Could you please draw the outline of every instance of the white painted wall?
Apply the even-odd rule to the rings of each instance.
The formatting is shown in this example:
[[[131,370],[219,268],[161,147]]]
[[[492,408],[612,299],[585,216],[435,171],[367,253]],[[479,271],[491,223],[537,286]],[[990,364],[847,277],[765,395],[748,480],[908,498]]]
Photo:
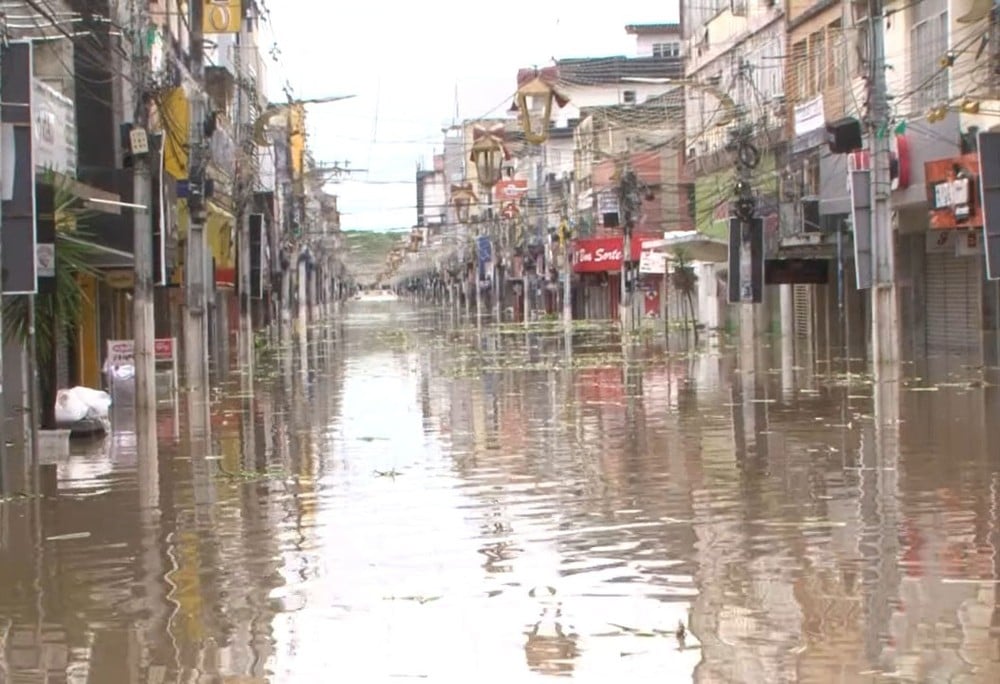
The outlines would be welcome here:
[[[424,182],[424,200],[425,206],[424,217],[427,225],[439,225],[447,218],[448,210],[448,189],[443,172],[438,172],[431,176],[427,177]]]
[[[560,90],[569,100],[566,106],[553,112],[553,119],[559,127],[565,127],[570,119],[580,119],[580,108],[624,104],[624,91],[634,91],[636,95],[636,103],[642,103],[648,98],[660,95],[670,89],[668,86],[660,84],[632,83],[622,83],[620,84],[586,86],[564,85],[560,86]]]
[[[653,56],[653,48],[654,44],[663,43],[676,43],[678,49],[682,54],[681,38],[679,34],[674,34],[665,33],[661,34],[645,34],[636,36],[636,56],[641,57],[649,57]]]
[[[715,83],[717,88],[726,94],[756,122],[769,121],[772,128],[783,121],[784,109],[779,100],[784,96],[784,79],[786,34],[785,23],[779,10],[768,8],[766,12],[748,0],[748,17],[734,17],[728,9],[710,21],[690,38],[685,46],[688,56],[686,78],[704,84]],[[702,89],[686,88],[685,125],[688,149],[701,156],[719,149],[726,144],[728,126],[718,126],[724,119],[724,109],[715,95]],[[747,76],[740,76],[741,61],[751,65]]]

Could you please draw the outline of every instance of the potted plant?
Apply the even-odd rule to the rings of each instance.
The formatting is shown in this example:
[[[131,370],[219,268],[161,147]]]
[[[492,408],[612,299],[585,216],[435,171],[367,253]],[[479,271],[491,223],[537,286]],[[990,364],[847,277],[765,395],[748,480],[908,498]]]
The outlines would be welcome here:
[[[99,277],[99,272],[86,259],[95,250],[86,241],[85,223],[92,212],[80,205],[80,200],[50,172],[41,181],[54,186],[55,265],[53,286],[34,295],[34,347],[33,352],[37,368],[38,398],[41,414],[40,424],[42,429],[55,429],[55,402],[58,380],[58,351],[61,344],[71,343],[80,321],[80,314],[88,297],[78,278],[85,275]],[[32,343],[31,295],[5,296],[3,304],[4,337],[16,339],[26,346]]]

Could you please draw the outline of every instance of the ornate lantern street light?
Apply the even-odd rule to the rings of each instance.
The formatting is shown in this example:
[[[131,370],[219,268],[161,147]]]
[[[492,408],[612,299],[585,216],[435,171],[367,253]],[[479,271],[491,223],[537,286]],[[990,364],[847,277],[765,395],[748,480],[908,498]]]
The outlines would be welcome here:
[[[498,124],[488,129],[476,125],[473,130],[473,144],[470,159],[475,165],[479,182],[486,188],[493,188],[501,178],[504,161],[510,159],[510,154],[504,144],[504,129],[503,124]]]
[[[451,185],[451,200],[456,212],[456,217],[459,223],[466,224],[470,222],[470,214],[471,204],[476,200],[476,196],[469,184]]]
[[[552,84],[556,79],[557,71],[553,68],[539,70],[521,70],[518,75],[518,88],[512,109],[519,112],[522,129],[526,139],[533,144],[542,144],[548,139],[551,122],[553,103],[561,108],[568,103],[569,99],[556,91]]]

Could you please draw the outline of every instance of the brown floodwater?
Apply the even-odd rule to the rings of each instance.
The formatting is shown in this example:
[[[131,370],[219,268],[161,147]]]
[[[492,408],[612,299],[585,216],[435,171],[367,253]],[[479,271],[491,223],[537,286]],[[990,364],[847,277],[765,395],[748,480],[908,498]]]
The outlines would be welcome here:
[[[721,341],[695,354],[646,341],[624,350],[612,331],[599,325],[578,325],[569,345],[560,329],[458,325],[440,313],[400,304],[349,306],[341,319],[258,359],[252,372],[233,370],[212,389],[208,435],[191,433],[188,414],[162,407],[157,454],[137,454],[126,413],[116,414],[117,435],[79,445],[40,476],[42,497],[25,482],[16,455],[5,462],[0,521],[0,683],[362,682],[428,681],[529,682],[561,677],[590,682],[1000,682],[1000,390],[963,364],[910,366],[902,382],[877,387],[865,373],[815,364],[803,350],[761,337],[751,351]]]

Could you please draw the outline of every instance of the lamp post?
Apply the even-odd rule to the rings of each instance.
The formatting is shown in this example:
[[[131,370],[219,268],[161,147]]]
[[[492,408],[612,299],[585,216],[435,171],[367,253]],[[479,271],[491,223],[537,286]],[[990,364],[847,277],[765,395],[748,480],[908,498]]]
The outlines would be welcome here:
[[[510,111],[518,111],[522,131],[526,140],[535,145],[541,145],[548,140],[552,119],[553,105],[563,108],[570,100],[558,91],[554,85],[558,79],[558,69],[554,67],[540,69],[521,69],[517,76],[518,88]],[[524,319],[526,326],[529,318],[528,308],[529,297],[528,274],[524,271]]]
[[[477,199],[470,184],[451,185],[451,201],[455,209],[456,215],[456,220],[463,226],[467,226],[470,221],[470,216],[471,204]],[[464,291],[464,296],[466,315],[470,315],[471,304],[468,291]],[[478,304],[478,281],[476,288],[477,294],[477,306]],[[464,282],[467,287],[468,281],[467,276]],[[473,253],[478,254],[474,246]],[[477,309],[477,320],[478,318],[478,307]],[[478,261],[476,267],[478,270]]]
[[[542,144],[548,139],[551,122],[553,103],[562,109],[570,100],[555,89],[553,84],[557,78],[558,72],[555,68],[542,69],[522,70],[518,73],[518,86],[512,110],[518,111],[522,129],[526,139],[533,144]]]
[[[493,188],[501,178],[503,163],[511,156],[503,143],[504,137],[504,124],[498,124],[488,129],[478,126],[473,127],[473,144],[469,160],[474,162],[478,179],[487,197],[487,219],[489,223],[488,232],[491,240],[495,240],[495,222],[492,206]],[[494,317],[500,323],[500,289],[498,279],[498,257],[495,243],[492,252],[492,281]]]

